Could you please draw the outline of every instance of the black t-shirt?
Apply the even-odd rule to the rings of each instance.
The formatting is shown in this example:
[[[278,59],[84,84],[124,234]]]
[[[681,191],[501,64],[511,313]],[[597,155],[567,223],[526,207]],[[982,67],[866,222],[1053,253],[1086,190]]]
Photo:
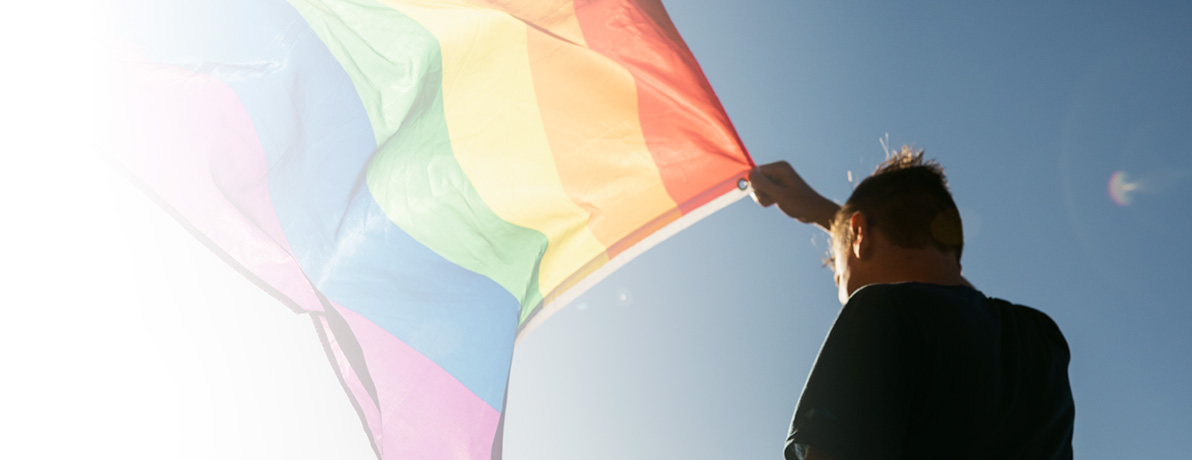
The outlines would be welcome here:
[[[785,451],[787,459],[803,459],[807,445],[841,460],[911,459],[1071,459],[1074,407],[1067,374],[1070,349],[1055,323],[1041,311],[988,297],[970,287],[904,283],[865,286],[854,293],[841,311],[821,349],[795,411]]]

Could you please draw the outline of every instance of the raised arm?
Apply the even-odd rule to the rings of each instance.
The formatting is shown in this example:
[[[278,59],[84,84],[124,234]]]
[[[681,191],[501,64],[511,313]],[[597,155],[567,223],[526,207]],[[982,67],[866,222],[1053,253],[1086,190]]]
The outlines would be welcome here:
[[[753,189],[753,199],[764,208],[775,204],[787,215],[801,222],[814,224],[830,234],[832,221],[840,206],[817,192],[804,181],[786,160],[758,166],[749,173],[749,180]],[[961,283],[970,287],[974,286],[961,276]]]
[[[801,222],[814,224],[826,231],[830,231],[832,220],[841,206],[819,194],[802,179],[788,162],[780,161],[759,166],[750,172],[749,179],[753,189],[753,199],[764,208],[774,204],[787,215]]]

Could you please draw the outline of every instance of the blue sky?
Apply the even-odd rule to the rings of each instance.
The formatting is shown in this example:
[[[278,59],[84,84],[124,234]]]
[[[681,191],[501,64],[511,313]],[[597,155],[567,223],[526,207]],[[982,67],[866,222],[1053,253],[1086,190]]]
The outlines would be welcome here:
[[[788,160],[824,195],[842,202],[856,182],[884,158],[877,139],[888,133],[892,145],[915,144],[945,165],[966,226],[965,275],[985,293],[1040,308],[1056,319],[1073,348],[1070,372],[1077,404],[1076,453],[1080,458],[1181,458],[1183,437],[1192,429],[1190,304],[1176,292],[1190,280],[1192,176],[1187,129],[1192,126],[1192,7],[1186,3],[1001,2],[976,6],[951,2],[732,2],[686,1],[666,4],[757,162]],[[17,433],[0,450],[15,458],[94,456],[95,452],[119,452],[123,458],[374,458],[357,419],[326,361],[307,318],[293,314],[223,264],[102,162],[89,154],[103,138],[102,120],[88,117],[105,105],[82,78],[102,43],[69,35],[93,26],[93,11],[76,7],[17,5],[0,32],[12,44],[10,62],[21,63],[0,85],[15,116],[0,182],[7,222],[0,230],[8,272],[6,330],[0,337],[0,353],[9,375],[0,388],[5,423]],[[829,244],[825,234],[744,200],[717,213],[642,255],[537,328],[515,351],[506,422],[506,458],[513,460],[779,458],[790,415],[819,346],[839,308],[830,272],[819,265]],[[1115,204],[1108,186],[1116,172],[1126,179],[1117,188],[1130,205]],[[53,17],[52,25],[24,19]]]
[[[944,164],[966,225],[965,274],[984,293],[1040,308],[1057,320],[1073,348],[1070,372],[1077,405],[1075,448],[1079,458],[1179,458],[1181,440],[1192,428],[1192,371],[1189,303],[1176,291],[1190,279],[1192,221],[1186,202],[1192,195],[1192,103],[1192,9],[1185,3],[1000,2],[977,6],[961,2],[667,2],[668,9],[758,163],[786,159],[824,195],[842,202],[856,182],[884,158],[878,139],[888,132],[891,144],[913,143]],[[819,267],[828,243],[823,233],[744,200],[708,218],[637,259],[533,332],[516,350],[507,417],[506,453],[510,459],[779,458],[790,414],[822,340],[839,309],[830,271]],[[1143,181],[1127,207],[1114,203],[1108,191],[1110,176],[1118,170]]]

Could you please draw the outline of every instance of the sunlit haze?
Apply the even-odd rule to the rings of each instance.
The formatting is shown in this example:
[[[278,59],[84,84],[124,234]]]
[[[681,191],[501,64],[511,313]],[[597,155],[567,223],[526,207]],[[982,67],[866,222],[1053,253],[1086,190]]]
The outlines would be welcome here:
[[[822,194],[839,202],[884,158],[883,143],[921,147],[944,166],[965,224],[964,276],[986,294],[1039,308],[1056,320],[1072,347],[1070,373],[1077,410],[1074,446],[1079,459],[1183,458],[1183,440],[1192,429],[1190,303],[1177,292],[1190,279],[1192,172],[1187,133],[1192,123],[1192,5],[1182,1],[1136,4],[1008,2],[985,4],[922,2],[671,2],[667,7],[757,163],[787,160]],[[7,435],[0,448],[2,458],[373,459],[374,451],[306,316],[295,314],[221,261],[103,159],[104,114],[121,102],[103,98],[103,6],[80,3],[13,7],[4,15],[6,164],[0,169],[7,299],[0,408]],[[505,418],[504,458],[511,460],[779,458],[794,405],[822,341],[840,308],[830,270],[821,266],[830,242],[824,233],[743,199],[651,249],[591,289],[522,339],[515,350]]]

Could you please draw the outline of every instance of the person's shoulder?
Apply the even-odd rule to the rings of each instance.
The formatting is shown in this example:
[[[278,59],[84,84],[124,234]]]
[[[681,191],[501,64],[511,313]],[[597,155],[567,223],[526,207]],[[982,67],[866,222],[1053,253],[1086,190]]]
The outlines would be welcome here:
[[[1067,343],[1057,323],[1046,313],[1034,307],[1008,301],[1000,298],[990,297],[990,301],[1000,306],[1004,313],[1013,315],[1018,321],[1032,324],[1034,325],[1053,340],[1062,344],[1066,349]]]
[[[1053,319],[1046,313],[1036,308],[997,297],[988,297],[989,301],[999,306],[1003,311],[1007,311],[1026,320],[1032,321],[1052,327],[1058,327]]]

